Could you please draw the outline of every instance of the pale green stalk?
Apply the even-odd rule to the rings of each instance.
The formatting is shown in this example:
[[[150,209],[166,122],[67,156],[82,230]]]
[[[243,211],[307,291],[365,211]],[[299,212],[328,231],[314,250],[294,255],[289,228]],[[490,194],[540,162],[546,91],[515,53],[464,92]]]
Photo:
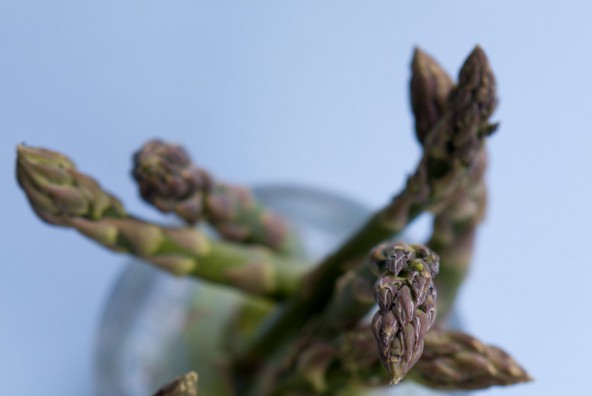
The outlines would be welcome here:
[[[60,154],[48,150],[19,146],[17,152],[17,175],[19,183],[25,192],[33,209],[41,219],[51,224],[75,229],[92,240],[114,251],[127,253],[140,258],[176,275],[197,277],[212,282],[234,287],[254,295],[283,299],[295,293],[300,283],[304,266],[289,259],[276,255],[268,249],[260,247],[246,247],[207,238],[202,231],[192,228],[178,228],[164,227],[135,218],[127,214],[119,200],[103,190],[95,180],[79,172],[72,161]]]

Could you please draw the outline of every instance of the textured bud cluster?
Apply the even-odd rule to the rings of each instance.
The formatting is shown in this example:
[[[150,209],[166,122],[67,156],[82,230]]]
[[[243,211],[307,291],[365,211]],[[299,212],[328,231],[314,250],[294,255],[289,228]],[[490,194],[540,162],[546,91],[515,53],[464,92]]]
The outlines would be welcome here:
[[[459,159],[466,164],[471,163],[480,148],[484,136],[491,134],[498,127],[494,125],[488,125],[487,121],[497,106],[497,93],[495,77],[491,69],[487,58],[484,52],[480,47],[476,47],[464,63],[459,73],[458,84],[450,93],[448,100],[448,107],[452,110],[450,124],[453,149]]]
[[[262,244],[277,250],[287,250],[290,246],[288,226],[283,218],[263,208],[257,203],[249,189],[239,186],[217,182],[207,171],[193,164],[188,154],[181,146],[157,140],[150,140],[134,156],[134,167],[132,173],[138,184],[143,199],[165,213],[173,212],[189,224],[194,224],[201,220],[206,220],[227,240]]]
[[[74,163],[67,157],[57,152],[45,149],[34,148],[21,145],[17,147],[17,179],[30,201],[32,207],[43,220],[51,224],[63,225],[73,218],[80,218],[92,220],[102,218],[105,214],[121,216],[125,215],[125,211],[118,199],[103,190],[95,180],[78,172]]]
[[[213,189],[213,183],[210,176],[206,172],[192,164],[190,157],[180,145],[166,144],[159,140],[150,140],[134,156],[134,168],[132,173],[138,184],[142,198],[164,212],[174,212],[192,225],[200,220],[204,211],[204,197]]]
[[[426,345],[425,350],[420,360],[415,367],[414,374],[419,380],[433,388],[454,389],[484,389],[492,386],[509,385],[530,381],[531,377],[526,372],[508,353],[499,348],[484,344],[475,338],[465,333],[452,331],[434,330],[427,335],[425,341]]]
[[[437,274],[439,267],[439,259],[437,255],[425,247],[417,245],[409,245],[402,243],[380,245],[371,252],[371,264],[381,272],[375,285],[375,297],[380,309],[374,316],[372,324],[373,331],[378,344],[379,355],[383,365],[387,370],[392,384],[398,383],[420,358],[423,351],[424,337],[433,325],[436,318],[437,293],[432,278]]]

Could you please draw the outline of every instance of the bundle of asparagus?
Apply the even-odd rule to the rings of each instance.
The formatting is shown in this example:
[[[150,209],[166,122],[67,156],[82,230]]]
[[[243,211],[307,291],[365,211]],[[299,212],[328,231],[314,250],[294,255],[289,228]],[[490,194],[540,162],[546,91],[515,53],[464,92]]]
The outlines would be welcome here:
[[[530,381],[529,375],[504,351],[484,344],[468,334],[446,330],[446,319],[471,261],[477,227],[484,217],[486,198],[484,175],[487,161],[486,140],[498,127],[489,121],[497,102],[495,79],[483,50],[476,46],[462,66],[456,85],[434,59],[417,48],[412,61],[411,96],[416,136],[422,148],[421,158],[402,190],[332,254],[313,266],[298,257],[296,237],[286,221],[257,202],[247,188],[216,181],[207,171],[194,165],[184,148],[157,140],[148,141],[134,156],[133,174],[144,200],[163,212],[172,212],[185,221],[186,226],[164,227],[128,214],[119,200],[100,186],[93,178],[79,171],[69,158],[51,150],[21,146],[17,148],[17,179],[37,216],[49,224],[71,228],[111,250],[131,254],[175,275],[193,277],[242,292],[242,311],[228,329],[231,361],[227,368],[232,382],[230,395],[336,395],[345,389],[363,390],[411,380],[432,388],[477,389]],[[425,212],[433,213],[433,233],[425,246],[392,242],[416,217]],[[156,395],[197,395],[197,375],[189,372],[158,391]],[[218,237],[209,236],[194,225],[206,222],[218,233]],[[202,378],[203,394],[209,394],[207,378]],[[371,311],[376,310],[371,324],[363,320]],[[249,330],[237,323],[248,317]]]

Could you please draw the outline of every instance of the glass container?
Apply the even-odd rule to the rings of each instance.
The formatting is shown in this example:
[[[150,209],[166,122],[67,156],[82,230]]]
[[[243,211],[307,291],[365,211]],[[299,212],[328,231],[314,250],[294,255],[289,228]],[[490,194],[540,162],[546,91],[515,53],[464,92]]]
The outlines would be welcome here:
[[[200,375],[200,381],[209,379],[218,396],[225,393],[228,385],[226,379],[216,372],[220,357],[217,351],[224,333],[224,325],[234,316],[233,305],[240,299],[239,295],[224,288],[210,286],[194,279],[178,278],[138,261],[131,261],[122,272],[106,304],[99,330],[96,351],[96,395],[149,396],[162,385],[180,374],[197,369]],[[335,248],[370,216],[370,210],[363,205],[337,194],[310,188],[283,186],[269,186],[254,189],[254,194],[265,206],[287,217],[300,236],[304,254],[311,260],[319,259]],[[398,386],[367,392],[367,395],[424,396],[442,394],[411,383],[404,382]]]

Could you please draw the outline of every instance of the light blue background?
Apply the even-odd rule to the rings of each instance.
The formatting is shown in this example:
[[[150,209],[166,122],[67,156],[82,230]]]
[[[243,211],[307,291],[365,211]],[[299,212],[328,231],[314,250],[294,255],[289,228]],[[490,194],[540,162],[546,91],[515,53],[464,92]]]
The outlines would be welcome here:
[[[158,215],[140,201],[129,176],[130,154],[148,138],[158,136],[185,144],[195,159],[221,178],[242,183],[284,182],[305,183],[341,192],[377,208],[401,186],[420,153],[413,139],[407,93],[410,57],[414,45],[421,45],[454,74],[476,42],[485,48],[498,78],[501,102],[495,117],[503,125],[490,144],[492,164],[488,178],[492,185],[488,220],[480,233],[477,258],[460,304],[469,329],[486,341],[504,346],[537,377],[534,384],[484,392],[489,395],[582,395],[589,391],[591,362],[590,276],[592,134],[590,119],[592,112],[592,8],[587,1],[398,1],[93,1],[43,1],[3,0],[0,4],[0,226],[0,377],[4,395],[90,395],[92,391],[92,351],[101,309],[125,259],[100,248],[72,232],[48,227],[34,217],[13,177],[15,144],[22,143],[53,148],[70,154],[80,168],[99,178],[104,186],[122,196],[129,210],[153,219]]]

